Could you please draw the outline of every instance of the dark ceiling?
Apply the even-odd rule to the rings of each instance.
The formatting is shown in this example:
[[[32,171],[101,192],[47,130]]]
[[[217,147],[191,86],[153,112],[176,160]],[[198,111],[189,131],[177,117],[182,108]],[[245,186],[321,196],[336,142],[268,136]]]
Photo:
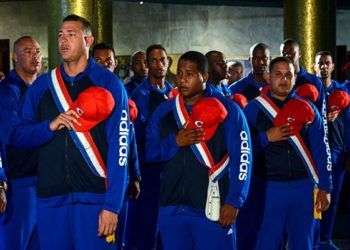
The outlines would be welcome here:
[[[141,2],[148,3],[152,3],[175,4],[179,4],[200,5],[217,5],[246,6],[269,7],[283,7],[283,0],[144,0]],[[329,0],[332,1],[336,1],[337,3],[337,8],[340,9],[350,9],[350,0]],[[129,0],[129,2],[140,2],[140,0]],[[114,0],[117,1],[126,1],[124,0]]]

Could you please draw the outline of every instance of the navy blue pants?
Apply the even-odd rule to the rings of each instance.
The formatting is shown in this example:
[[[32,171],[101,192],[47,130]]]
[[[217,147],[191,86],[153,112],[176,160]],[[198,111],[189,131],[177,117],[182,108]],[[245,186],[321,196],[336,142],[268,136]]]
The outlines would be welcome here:
[[[333,151],[332,154],[332,177],[333,189],[331,195],[331,203],[328,210],[322,214],[323,217],[321,221],[317,224],[316,229],[316,245],[320,241],[324,242],[328,242],[332,240],[333,231],[334,227],[339,199],[342,190],[345,173],[344,164],[344,154]]]
[[[38,199],[38,230],[41,250],[95,250],[99,249],[108,250],[116,250],[116,243],[112,244],[107,243],[104,237],[98,237],[98,216],[102,209],[102,205],[97,204],[81,203],[61,204],[57,201],[57,206],[52,206],[52,197],[49,202],[47,199]]]
[[[181,206],[170,206],[166,207],[161,207],[159,211],[159,217],[158,219],[160,234],[164,250],[217,250],[236,250],[235,241],[235,231],[234,226],[228,228],[224,228],[216,222],[212,222],[205,217],[204,211],[201,211],[187,207]]]
[[[4,214],[0,215],[0,250],[39,250],[39,242],[37,229],[36,184],[36,178],[32,177],[23,178],[12,180],[9,182],[10,187],[7,196],[8,202],[6,210]]]
[[[135,230],[132,235],[132,244],[139,250],[146,250],[161,249],[161,245],[158,241],[158,227],[157,223],[159,204],[160,175],[160,168],[156,166],[152,167],[141,169],[141,174],[142,178],[140,195],[138,199],[135,204],[135,220],[137,223],[137,227],[135,227]]]
[[[264,212],[261,226],[259,231],[256,250],[280,250],[285,236],[287,237],[288,247],[289,250],[313,250],[314,230],[315,221],[313,217],[313,189],[314,187],[310,179],[296,181],[280,182],[268,181],[266,185],[266,195],[264,205]]]
[[[240,210],[237,219],[236,223],[237,239],[237,249],[241,250],[251,250],[255,249],[259,230],[262,220],[264,212],[263,209],[264,208],[265,196],[266,182],[255,176],[252,176],[251,183],[247,199],[243,206]]]

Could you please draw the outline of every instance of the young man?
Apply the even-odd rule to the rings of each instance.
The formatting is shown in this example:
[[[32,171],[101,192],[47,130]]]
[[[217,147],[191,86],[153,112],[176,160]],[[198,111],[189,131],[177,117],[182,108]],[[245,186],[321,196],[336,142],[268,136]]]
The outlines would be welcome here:
[[[225,96],[229,96],[232,94],[231,93],[226,85],[221,82],[226,78],[227,74],[227,67],[225,61],[225,57],[223,53],[222,52],[213,50],[214,51],[209,51],[205,56],[207,57],[208,63],[208,75],[209,73],[207,84],[208,87],[216,89],[218,92]]]
[[[89,49],[94,40],[91,31],[90,23],[85,19],[76,15],[69,15],[63,21],[58,33],[58,45],[63,63],[51,72],[38,78],[31,88],[26,93],[21,113],[21,123],[13,134],[12,138],[16,144],[29,147],[39,146],[38,173],[38,229],[41,249],[115,249],[115,244],[109,244],[109,236],[114,234],[117,229],[118,215],[123,204],[127,172],[128,138],[129,123],[127,101],[127,96],[120,80],[113,74],[88,58]],[[92,87],[97,87],[108,96],[110,101],[115,103],[112,113],[104,120],[84,132],[77,132],[75,127],[81,125],[80,121],[85,114],[80,110],[73,109],[77,97]]]
[[[131,57],[131,68],[134,74],[129,80],[129,81],[124,84],[126,84],[125,86],[129,96],[130,96],[134,89],[136,89],[147,77],[148,71],[146,59],[146,53],[142,51],[136,51]]]
[[[266,182],[266,190],[261,189],[260,194],[264,198],[263,217],[259,232],[256,249],[267,249],[274,250],[280,249],[286,234],[289,249],[295,250],[300,249],[313,249],[314,223],[314,212],[324,211],[329,207],[331,186],[331,160],[327,157],[326,136],[324,132],[322,119],[317,110],[312,104],[295,95],[293,89],[295,82],[294,66],[287,57],[277,57],[271,61],[269,68],[270,74],[270,92],[261,95],[249,103],[245,110],[253,137],[255,154],[262,154],[264,161],[257,168],[255,174]],[[316,193],[314,202],[314,191]]]
[[[332,110],[329,102],[332,95],[335,91],[347,91],[344,87],[336,81],[332,79],[332,73],[334,70],[334,62],[331,53],[327,51],[321,51],[316,54],[314,67],[316,74],[321,80],[326,93],[327,104],[328,108],[327,112],[329,145],[331,150],[332,162],[333,167],[332,172],[333,190],[331,195],[332,197],[332,201],[328,210],[323,215],[324,218],[320,221],[320,242],[318,242],[320,249],[338,249],[332,241],[333,230],[336,216],[338,200],[342,189],[345,170],[345,142],[344,144],[345,130],[345,110]]]
[[[150,167],[158,165],[162,167],[162,173],[160,195],[159,228],[164,249],[196,249],[200,250],[225,249],[235,249],[234,239],[235,235],[234,225],[239,209],[244,202],[247,195],[251,171],[251,147],[249,130],[244,115],[238,106],[211,88],[206,88],[206,81],[208,77],[206,56],[198,52],[190,51],[182,55],[179,60],[177,74],[177,81],[179,92],[175,99],[162,103],[153,114],[147,128],[146,157]],[[208,119],[213,121],[210,127]],[[215,195],[212,197],[213,185]]]
[[[322,117],[326,117],[326,109],[325,90],[322,83],[319,78],[307,72],[304,68],[300,66],[300,61],[301,55],[299,46],[298,42],[292,39],[286,39],[280,46],[281,57],[282,56],[288,57],[292,62],[294,66],[296,74],[295,88],[307,83],[311,84],[315,86],[318,92],[318,98],[315,103],[316,106]]]
[[[38,154],[35,150],[21,149],[7,145],[6,148],[6,174],[9,188],[7,194],[9,203],[0,223],[0,241],[4,243],[0,245],[0,249],[31,249],[39,249],[37,230],[36,182],[38,162]],[[14,68],[1,84],[2,88],[0,94],[2,105],[2,111],[7,110],[8,113],[17,113],[19,107],[23,101],[23,95],[36,79],[42,67],[40,46],[36,40],[29,36],[22,36],[14,42],[14,50],[13,54]],[[11,145],[11,140],[6,143]]]
[[[232,94],[240,93],[244,95],[249,101],[253,99],[259,95],[261,90],[267,83],[268,71],[268,67],[270,59],[270,53],[269,48],[266,44],[262,43],[258,43],[253,45],[250,49],[250,60],[252,67],[252,71],[245,77],[234,84],[234,85],[230,86],[230,90]]]
[[[100,64],[107,68],[109,71],[114,72],[118,64],[118,62],[116,58],[115,52],[113,48],[113,47],[103,43],[100,43],[93,46],[92,53],[93,58]]]
[[[153,249],[156,243],[157,235],[158,202],[160,170],[156,167],[152,168],[148,167],[148,163],[145,162],[145,145],[146,125],[150,116],[153,112],[163,101],[167,100],[169,94],[172,88],[171,84],[165,80],[168,64],[168,57],[165,48],[159,44],[155,44],[148,47],[146,51],[146,56],[148,72],[148,77],[131,93],[131,99],[134,100],[139,111],[138,117],[135,122],[136,141],[137,141],[142,180],[141,193],[137,203],[137,214],[136,219],[138,226],[134,237],[137,242],[136,245],[137,248],[146,250]]]
[[[227,84],[229,88],[232,84],[233,84],[239,80],[243,77],[243,71],[244,71],[242,63],[238,61],[231,61],[227,63],[227,71],[228,75]]]

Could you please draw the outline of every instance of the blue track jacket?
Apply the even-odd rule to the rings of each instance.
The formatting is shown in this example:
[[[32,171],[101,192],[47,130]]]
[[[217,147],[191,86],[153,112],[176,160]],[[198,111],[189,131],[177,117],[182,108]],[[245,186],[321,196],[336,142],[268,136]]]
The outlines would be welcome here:
[[[185,205],[200,209],[204,209],[207,192],[208,182],[208,168],[199,162],[195,156],[190,146],[184,147],[178,147],[175,140],[175,136],[179,130],[174,117],[175,100],[170,100],[161,104],[153,114],[147,127],[146,140],[146,162],[158,162],[162,165],[160,202],[161,206],[176,205]],[[228,112],[227,116],[223,123],[219,126],[213,138],[207,142],[208,147],[212,154],[215,162],[218,162],[224,154],[228,154],[230,159],[229,163],[224,174],[219,180],[220,191],[222,199],[222,203],[226,203],[238,208],[241,207],[246,199],[250,182],[252,163],[251,142],[249,129],[244,115],[240,108],[233,102],[211,88],[206,88],[204,96],[217,98],[224,105]]]
[[[20,124],[16,127],[11,139],[15,145],[25,147],[33,147],[40,146],[38,170],[38,198],[48,198],[64,196],[70,194],[70,202],[90,202],[102,204],[105,209],[115,212],[119,212],[123,203],[127,179],[127,164],[128,138],[122,128],[129,126],[127,95],[122,82],[111,72],[89,59],[88,64],[84,71],[73,77],[69,77],[64,71],[63,65],[60,66],[61,73],[68,91],[74,101],[80,93],[90,86],[98,86],[108,89],[114,97],[116,105],[110,117],[95,127],[90,131],[105,163],[107,170],[105,179],[94,174],[75,145],[66,128],[53,133],[49,128],[50,122],[61,113],[56,106],[49,88],[51,81],[51,72],[40,76],[27,91],[24,98],[24,102],[20,113],[21,119]]]

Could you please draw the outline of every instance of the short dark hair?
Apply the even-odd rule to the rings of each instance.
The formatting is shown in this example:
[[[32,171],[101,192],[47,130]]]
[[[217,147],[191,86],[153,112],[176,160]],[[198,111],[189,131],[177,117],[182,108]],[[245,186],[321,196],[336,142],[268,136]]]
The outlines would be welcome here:
[[[116,56],[115,53],[114,48],[111,46],[107,44],[103,43],[97,43],[99,44],[95,44],[92,49],[92,56],[94,56],[96,50],[111,50],[113,53],[114,57]]]
[[[205,57],[209,60],[210,57],[216,54],[222,55],[224,54],[220,51],[214,50],[212,50],[208,52],[205,54]]]
[[[14,41],[13,47],[13,51],[17,51],[16,50],[19,44],[23,41],[28,39],[29,40],[34,40],[33,37],[32,37],[28,35],[24,35],[26,36],[22,36]]]
[[[293,62],[287,57],[286,57],[281,56],[277,57],[272,60],[271,61],[269,65],[269,71],[271,72],[273,68],[275,65],[276,64],[282,62],[293,65]]]
[[[239,67],[243,68],[243,64],[241,62],[237,61],[229,61],[228,63],[230,67]]]
[[[291,38],[289,38],[285,39],[282,43],[284,45],[291,45],[295,47],[298,47],[299,49],[299,43],[295,40]]]
[[[332,58],[332,53],[329,51],[320,51],[316,53],[315,57],[320,56],[331,56]]]
[[[81,23],[83,27],[83,30],[86,35],[92,35],[91,23],[86,19],[82,17],[75,14],[71,14],[67,16],[63,19],[63,22],[70,21],[76,21]]]
[[[265,50],[263,51],[268,50],[269,52],[269,46],[264,43],[258,43],[254,44],[254,45],[250,47],[250,56],[252,57],[254,53],[258,50]]]
[[[183,60],[192,62],[195,64],[196,64],[198,71],[203,74],[208,72],[208,61],[206,56],[205,56],[201,53],[197,51],[188,51],[180,56],[179,61]]]
[[[162,50],[165,52],[166,55],[167,53],[166,49],[161,45],[159,44],[154,44],[152,45],[151,45],[147,48],[146,53],[146,60],[148,61],[150,54],[152,51],[157,49]]]

